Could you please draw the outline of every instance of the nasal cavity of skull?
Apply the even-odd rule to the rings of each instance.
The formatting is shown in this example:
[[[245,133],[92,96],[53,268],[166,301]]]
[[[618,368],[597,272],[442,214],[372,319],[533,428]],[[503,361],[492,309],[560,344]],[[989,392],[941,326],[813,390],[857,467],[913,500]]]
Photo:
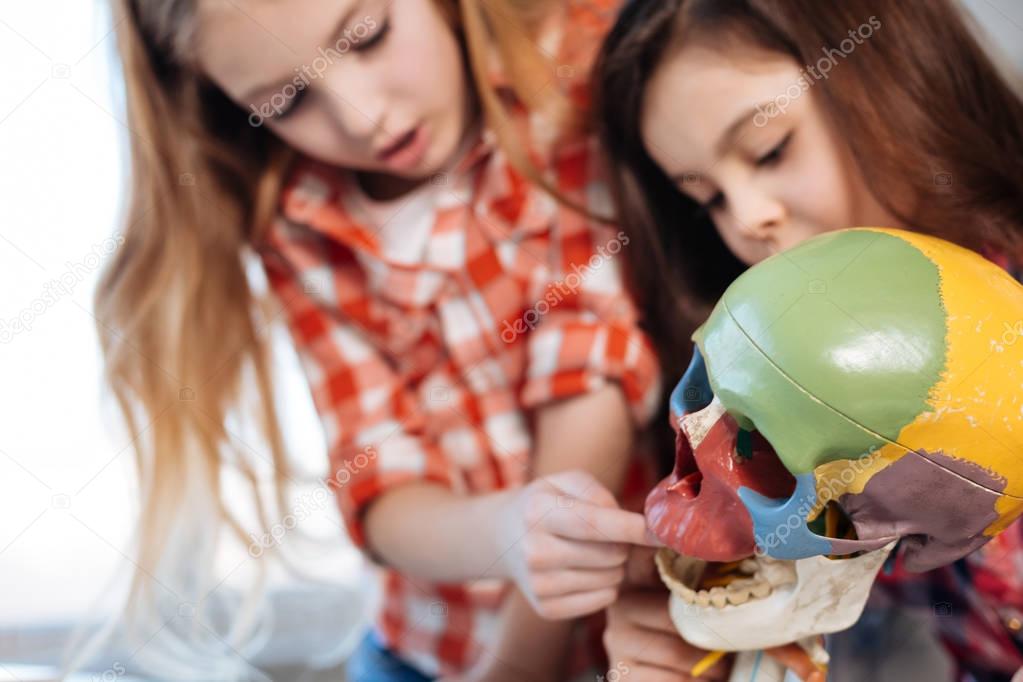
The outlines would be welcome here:
[[[668,490],[674,494],[680,495],[686,498],[696,498],[700,492],[703,476],[699,469],[690,443],[684,432],[680,432],[676,439],[676,457],[673,475],[675,482],[670,485]]]

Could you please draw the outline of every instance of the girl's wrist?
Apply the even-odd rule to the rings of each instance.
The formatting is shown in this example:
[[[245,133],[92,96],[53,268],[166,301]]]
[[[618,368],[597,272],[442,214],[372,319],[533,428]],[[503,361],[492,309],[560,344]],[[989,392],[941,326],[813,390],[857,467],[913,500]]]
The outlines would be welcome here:
[[[480,549],[489,562],[493,562],[487,572],[487,576],[511,579],[512,573],[508,559],[511,553],[509,550],[517,540],[509,527],[508,511],[519,491],[514,489],[500,491],[479,496],[467,511],[476,522],[479,529]]]

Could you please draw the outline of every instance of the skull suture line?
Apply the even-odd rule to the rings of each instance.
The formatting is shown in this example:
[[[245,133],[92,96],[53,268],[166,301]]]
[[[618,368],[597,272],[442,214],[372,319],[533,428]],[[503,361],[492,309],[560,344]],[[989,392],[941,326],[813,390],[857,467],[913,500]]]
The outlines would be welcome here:
[[[698,347],[689,369],[671,396],[673,422],[678,433],[675,470],[650,493],[645,509],[648,525],[666,546],[657,559],[670,589],[672,618],[685,640],[708,649],[743,650],[765,648],[844,629],[858,619],[876,573],[897,543],[908,570],[924,571],[956,560],[982,545],[1023,513],[1023,338],[1016,338],[1023,321],[1023,289],[1006,273],[974,253],[935,238],[897,230],[863,228],[822,235],[750,269],[732,285],[694,338]]]

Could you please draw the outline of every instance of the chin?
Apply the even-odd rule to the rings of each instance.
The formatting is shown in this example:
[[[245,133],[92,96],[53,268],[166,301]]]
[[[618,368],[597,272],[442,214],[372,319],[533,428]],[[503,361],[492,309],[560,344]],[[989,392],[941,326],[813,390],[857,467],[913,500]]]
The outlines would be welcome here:
[[[453,122],[438,133],[424,161],[424,175],[434,175],[444,171],[452,166],[457,160],[456,156],[462,149],[464,138],[468,132],[464,125],[457,125]],[[456,123],[463,123],[461,120]]]

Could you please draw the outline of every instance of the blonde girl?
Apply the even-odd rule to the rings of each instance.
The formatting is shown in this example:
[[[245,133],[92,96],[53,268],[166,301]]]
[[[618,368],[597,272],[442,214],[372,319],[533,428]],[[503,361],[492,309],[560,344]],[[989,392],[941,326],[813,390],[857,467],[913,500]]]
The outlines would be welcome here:
[[[629,246],[624,234],[590,217],[608,209],[596,156],[578,116],[591,57],[614,10],[614,3],[485,0],[116,0],[132,148],[131,199],[122,248],[106,272],[95,299],[109,380],[134,435],[142,486],[141,545],[131,604],[164,625],[157,640],[176,638],[159,662],[170,677],[227,678],[255,674],[245,664],[254,616],[217,629],[204,610],[217,586],[209,572],[216,531],[225,520],[245,546],[274,524],[257,468],[227,424],[245,399],[258,413],[280,514],[290,470],[272,391],[265,330],[278,317],[287,323],[323,425],[330,462],[324,477],[336,495],[349,535],[379,567],[383,599],[371,632],[352,660],[351,680],[430,679],[437,677],[564,679],[574,619],[603,609],[616,597],[629,544],[645,543],[643,517],[623,510],[616,496],[645,475],[632,443],[659,400],[657,363],[618,276],[616,257]],[[255,530],[239,519],[240,500],[222,495],[224,464],[247,481],[262,522]],[[184,602],[198,605],[193,628],[183,631],[160,615]],[[265,273],[275,305],[259,305],[246,264]]]

